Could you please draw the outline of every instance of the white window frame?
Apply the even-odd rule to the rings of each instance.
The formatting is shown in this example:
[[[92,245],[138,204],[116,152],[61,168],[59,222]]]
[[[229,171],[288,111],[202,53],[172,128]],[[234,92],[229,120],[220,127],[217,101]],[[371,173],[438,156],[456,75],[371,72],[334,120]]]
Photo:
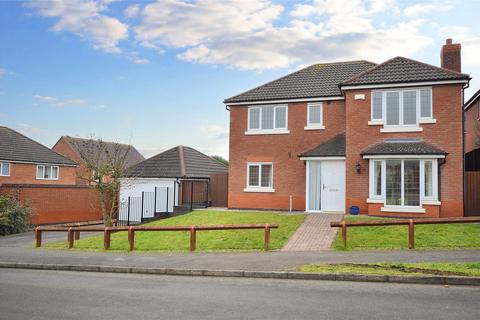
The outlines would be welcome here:
[[[371,90],[371,104],[370,108],[371,114],[369,125],[384,125],[380,132],[419,132],[424,130],[420,126],[420,124],[431,123],[436,123],[436,119],[433,118],[433,98],[432,87],[428,86],[428,87],[397,88],[378,90]],[[416,91],[416,124],[404,124],[403,113],[404,113],[403,94],[407,91]],[[391,93],[396,91],[399,95],[399,125],[388,125],[386,117],[387,106],[386,105],[386,97],[387,93]],[[421,117],[421,91],[426,89],[428,89],[430,93],[430,117]],[[382,94],[382,118],[373,118],[373,98],[374,94],[379,92]]]
[[[315,102],[311,103],[307,103],[307,124],[304,128],[304,130],[321,130],[325,129],[324,122],[323,110],[324,110],[322,102]],[[320,123],[311,123],[310,120],[310,108],[312,107],[320,107]]]
[[[39,180],[59,180],[60,173],[59,166],[51,165],[37,165],[36,175],[36,179]],[[51,167],[50,172],[53,172],[53,168],[56,168],[57,170],[57,177],[55,178],[49,177],[51,178],[44,178],[45,174],[45,168],[47,167]],[[42,167],[43,167],[43,177],[39,177],[38,172],[39,174],[39,168]]]
[[[246,187],[243,192],[275,192],[275,189],[273,187],[273,178],[274,172],[273,163],[271,162],[248,162],[246,167],[247,171],[246,178]],[[262,165],[270,165],[271,167],[270,186],[266,187],[262,186],[261,185]],[[258,166],[259,168],[259,174],[258,172],[259,178],[259,185],[257,186],[252,186],[248,183],[250,183],[250,167],[252,166]]]
[[[272,105],[252,106],[248,107],[247,114],[247,130],[245,133],[246,135],[267,134],[289,134],[288,125],[288,104],[279,104],[277,105]],[[274,107],[273,118],[273,129],[262,129],[262,108],[266,107]],[[276,128],[276,110],[280,108],[285,108],[285,128]],[[250,128],[250,111],[250,110],[259,109],[259,120],[260,128],[256,129]]]
[[[423,205],[437,205],[441,203],[438,200],[438,162],[436,158],[422,158],[406,157],[402,158],[385,156],[385,158],[369,158],[369,198],[366,202],[375,203],[383,203],[385,211],[389,209],[417,209],[422,208]],[[419,173],[420,177],[420,206],[407,206],[403,205],[404,199],[404,160],[420,160],[420,168]],[[402,205],[386,205],[386,160],[401,160],[402,170],[401,168]],[[382,178],[381,195],[375,195],[374,174],[374,161],[381,161],[382,165]],[[432,196],[425,196],[425,162],[430,161],[432,162]]]
[[[11,164],[12,163],[3,161],[1,162],[0,163],[0,176],[7,177],[9,177],[11,173]],[[8,174],[6,175],[3,174],[3,167],[6,165],[8,165]]]

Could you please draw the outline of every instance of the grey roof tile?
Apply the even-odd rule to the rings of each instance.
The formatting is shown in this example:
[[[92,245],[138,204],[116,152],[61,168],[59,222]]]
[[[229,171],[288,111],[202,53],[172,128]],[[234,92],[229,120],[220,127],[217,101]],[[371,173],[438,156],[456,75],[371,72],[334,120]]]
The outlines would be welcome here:
[[[208,156],[192,148],[184,146],[177,146],[143,161],[140,163],[128,169],[125,175],[127,177],[150,178],[208,178],[211,174],[220,173],[228,173],[228,167]]]
[[[342,133],[320,144],[314,148],[304,152],[299,155],[301,157],[325,157],[342,156],[346,156],[345,145],[345,133]]]
[[[101,142],[109,152],[113,153],[116,149],[122,157],[126,153],[125,166],[127,168],[132,166],[146,159],[140,154],[136,148],[130,145],[104,141]],[[76,138],[78,137],[62,136],[72,148],[78,153],[80,157],[84,157],[89,154],[96,155],[101,147],[103,147],[98,140],[90,139]],[[100,160],[105,161],[107,156],[104,152],[100,156]]]
[[[384,142],[378,143],[362,151],[361,155],[446,155],[446,152],[431,144],[423,141],[411,142],[400,142]]]
[[[415,82],[449,80],[469,80],[469,75],[442,68],[438,67],[414,60],[402,57],[395,57],[354,76],[351,78],[341,83],[341,86],[376,84]]]
[[[40,163],[63,165],[77,165],[77,163],[59,154],[47,147],[7,127],[0,126],[0,160],[15,161],[23,162]]]
[[[300,70],[255,88],[235,96],[225,99],[224,103],[259,101],[286,99],[321,97],[343,96],[338,86],[342,82],[376,65],[375,63],[364,61],[350,61],[348,62],[341,62],[320,64],[316,64]]]

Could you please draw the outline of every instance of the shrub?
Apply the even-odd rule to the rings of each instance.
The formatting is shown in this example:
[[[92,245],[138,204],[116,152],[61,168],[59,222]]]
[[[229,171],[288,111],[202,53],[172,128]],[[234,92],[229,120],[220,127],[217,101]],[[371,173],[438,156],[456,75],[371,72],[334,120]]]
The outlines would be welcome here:
[[[29,219],[31,214],[31,208],[19,202],[13,198],[6,196],[0,196],[0,235],[5,235],[28,231],[30,227],[29,223]]]

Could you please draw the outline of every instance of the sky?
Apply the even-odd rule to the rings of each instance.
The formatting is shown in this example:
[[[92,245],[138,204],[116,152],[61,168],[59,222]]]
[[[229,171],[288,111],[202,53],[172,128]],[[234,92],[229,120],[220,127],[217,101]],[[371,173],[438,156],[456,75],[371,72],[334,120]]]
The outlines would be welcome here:
[[[49,147],[53,146],[60,136],[91,137],[132,144],[147,157],[181,144],[193,147],[207,154],[228,157],[228,128],[229,114],[222,101],[229,97],[314,63],[363,59],[379,63],[396,56],[408,57],[438,66],[440,48],[448,37],[462,44],[462,71],[471,75],[473,79],[465,93],[467,98],[480,88],[480,25],[478,21],[480,1],[323,0],[286,1],[274,0],[230,0],[88,1],[71,0],[26,2],[14,1],[0,1],[0,124],[14,129]]]

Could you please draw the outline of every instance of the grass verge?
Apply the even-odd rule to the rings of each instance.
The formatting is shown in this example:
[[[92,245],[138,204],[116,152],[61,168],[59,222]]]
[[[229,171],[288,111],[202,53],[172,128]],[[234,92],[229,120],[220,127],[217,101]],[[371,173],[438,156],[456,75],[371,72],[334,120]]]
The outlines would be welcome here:
[[[480,224],[440,224],[436,225],[415,225],[415,249],[457,249],[480,248]],[[336,250],[375,250],[408,249],[408,226],[363,227],[359,227],[347,228],[347,248],[344,249],[340,229],[331,247]],[[347,221],[383,220],[379,218],[346,216]]]
[[[311,264],[300,267],[299,271],[304,272],[327,273],[371,274],[380,275],[429,275],[452,276],[480,276],[480,262],[475,262],[471,263],[380,263],[358,264],[344,263],[346,264]]]
[[[157,221],[146,224],[151,226],[200,225],[231,224],[261,224],[266,223],[279,224],[279,228],[271,230],[270,248],[273,250],[282,248],[285,243],[303,221],[306,215],[294,215],[266,212],[242,212],[220,211],[195,211],[187,214]],[[226,231],[197,231],[197,251],[232,250],[262,250],[264,242],[264,230],[230,230]],[[189,251],[189,232],[135,232],[135,251]],[[90,237],[76,241],[73,250],[103,251],[103,235]],[[110,251],[128,251],[127,232],[112,233]],[[66,241],[45,244],[44,247],[54,249],[67,249]]]

